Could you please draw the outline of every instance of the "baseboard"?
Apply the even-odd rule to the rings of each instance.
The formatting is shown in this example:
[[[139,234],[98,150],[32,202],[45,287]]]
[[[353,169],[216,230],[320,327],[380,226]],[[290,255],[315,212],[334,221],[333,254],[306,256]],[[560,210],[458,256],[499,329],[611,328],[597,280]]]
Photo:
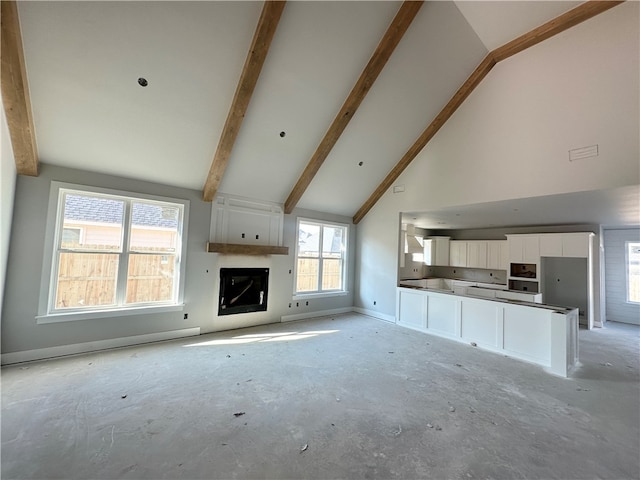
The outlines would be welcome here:
[[[353,311],[353,307],[344,307],[342,308],[334,309],[318,311],[304,313],[300,314],[288,315],[281,317],[281,322],[285,323],[286,322],[318,317],[326,316],[335,315],[343,313],[348,313]]]
[[[0,357],[1,365],[6,365],[63,356],[90,352],[107,349],[180,338],[200,335],[200,327],[191,328],[124,337],[97,341],[96,341],[36,349],[2,354]]]
[[[395,316],[384,314],[379,312],[361,308],[357,307],[353,307],[353,311],[359,313],[386,321],[392,323],[396,323]]]

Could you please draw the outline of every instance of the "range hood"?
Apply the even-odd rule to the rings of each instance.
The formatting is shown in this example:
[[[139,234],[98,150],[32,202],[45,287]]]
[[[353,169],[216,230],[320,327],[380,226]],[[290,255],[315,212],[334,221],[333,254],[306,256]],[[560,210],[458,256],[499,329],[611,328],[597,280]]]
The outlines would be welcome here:
[[[422,236],[416,237],[415,226],[412,224],[406,224],[406,246],[407,248],[406,253],[423,253],[423,249]]]

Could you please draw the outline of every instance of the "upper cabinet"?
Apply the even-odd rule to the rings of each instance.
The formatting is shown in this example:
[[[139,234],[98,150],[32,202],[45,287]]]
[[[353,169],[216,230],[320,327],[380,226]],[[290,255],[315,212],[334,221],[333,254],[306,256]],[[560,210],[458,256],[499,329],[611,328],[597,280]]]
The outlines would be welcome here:
[[[487,268],[487,241],[467,241],[467,267],[472,268]]]
[[[589,232],[576,232],[572,233],[554,233],[530,235],[508,235],[509,249],[509,261],[512,263],[539,263],[540,257],[568,257],[587,258],[590,253],[590,249],[591,239],[594,234]]]
[[[565,233],[561,235],[562,239],[562,257],[573,257],[584,258],[588,257],[592,238],[595,235],[591,233]]]
[[[464,241],[453,240],[449,242],[450,252],[450,266],[463,267],[467,267],[467,243],[468,242]]]
[[[508,241],[508,258],[510,263],[538,263],[540,255],[539,240],[539,234],[532,235],[526,234],[528,235],[507,235]]]
[[[450,265],[460,267],[489,269],[496,270],[508,270],[508,254],[507,241],[503,240],[488,241],[476,240],[463,241],[457,240],[449,241]]]
[[[432,266],[448,266],[450,262],[450,237],[438,236],[434,236],[432,237],[428,237],[424,239],[424,264]]]
[[[489,269],[508,270],[508,245],[506,240],[487,241],[487,268]]]

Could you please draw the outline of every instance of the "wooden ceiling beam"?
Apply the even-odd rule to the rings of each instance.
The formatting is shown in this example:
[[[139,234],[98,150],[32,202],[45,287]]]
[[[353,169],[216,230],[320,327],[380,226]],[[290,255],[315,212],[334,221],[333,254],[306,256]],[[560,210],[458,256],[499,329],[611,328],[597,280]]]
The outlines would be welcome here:
[[[266,0],[264,5],[235,93],[205,184],[203,190],[203,199],[208,202],[213,200],[220,185],[234,145],[260,74],[285,5],[287,1],[280,1]]]
[[[611,0],[601,1],[592,0],[584,3],[496,49],[489,53],[481,63],[419,137],[355,214],[353,218],[354,224],[358,224],[391,186],[400,175],[415,158],[464,101],[497,63],[570,28],[624,2]]]
[[[37,176],[39,167],[36,141],[24,57],[22,39],[16,2],[12,0],[2,0],[0,4],[0,27],[1,31],[0,68],[0,77],[2,101],[11,141],[17,173],[21,175]]]
[[[621,1],[607,0],[605,1],[588,1],[569,11],[553,19],[523,35],[492,51],[495,61],[499,62],[528,48],[535,45],[595,16],[616,6],[625,2]]]
[[[393,20],[360,76],[329,128],[285,202],[284,207],[285,213],[290,214],[295,207],[349,123],[402,38],[418,12],[422,5],[423,1],[404,1]]]

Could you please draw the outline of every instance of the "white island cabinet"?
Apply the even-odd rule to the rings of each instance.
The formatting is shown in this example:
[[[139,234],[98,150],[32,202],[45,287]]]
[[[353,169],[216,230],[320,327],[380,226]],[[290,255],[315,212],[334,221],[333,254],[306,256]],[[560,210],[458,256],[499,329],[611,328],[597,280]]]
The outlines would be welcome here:
[[[477,298],[449,293],[399,287],[397,291],[397,304],[396,321],[399,325],[468,344],[474,344],[481,348],[541,365],[551,373],[566,377],[578,362],[578,310],[574,309],[537,304],[513,303],[503,300]]]

